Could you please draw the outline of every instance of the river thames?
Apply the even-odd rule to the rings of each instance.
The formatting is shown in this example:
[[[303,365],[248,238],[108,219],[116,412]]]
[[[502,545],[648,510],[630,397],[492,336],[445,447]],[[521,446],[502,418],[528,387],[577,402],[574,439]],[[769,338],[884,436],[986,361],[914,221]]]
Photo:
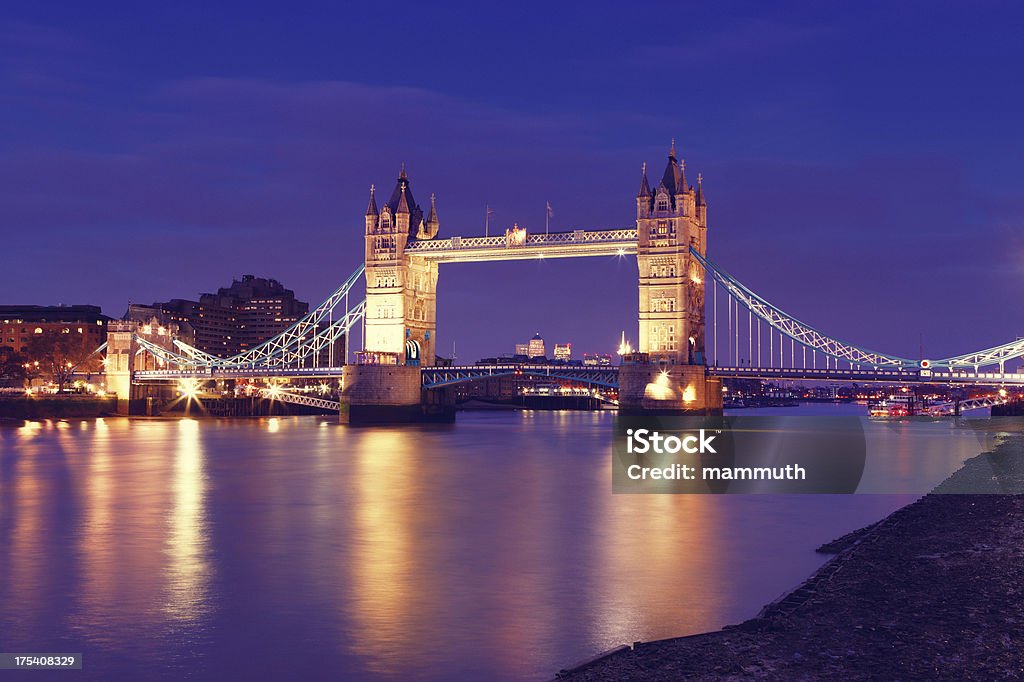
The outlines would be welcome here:
[[[752,617],[765,604],[801,582],[827,559],[815,547],[882,517],[916,498],[912,495],[612,495],[610,441],[614,414],[605,412],[460,412],[456,425],[352,429],[318,417],[225,420],[90,420],[19,422],[0,425],[0,652],[82,652],[88,679],[550,679],[560,667],[618,644],[708,631]],[[943,423],[869,424],[866,484],[873,490],[909,478],[933,486],[986,446],[978,434]],[[784,414],[856,414],[862,405],[781,408]]]

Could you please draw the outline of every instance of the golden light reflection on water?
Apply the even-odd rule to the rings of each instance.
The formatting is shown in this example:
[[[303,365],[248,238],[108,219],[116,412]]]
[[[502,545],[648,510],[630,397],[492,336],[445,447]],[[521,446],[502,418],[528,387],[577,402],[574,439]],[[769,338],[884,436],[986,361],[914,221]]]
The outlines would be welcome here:
[[[175,440],[167,433],[176,426],[170,422],[113,420],[96,428],[91,434],[90,452],[84,472],[84,516],[81,527],[79,551],[82,577],[81,606],[76,621],[84,637],[114,647],[127,646],[152,628],[159,628],[166,618],[161,613],[166,525],[165,517],[169,503],[167,481],[171,475],[166,448]]]
[[[113,567],[116,563],[111,556],[115,547],[112,529],[115,500],[113,485],[112,456],[110,442],[110,430],[105,422],[100,426],[99,419],[91,440],[92,451],[85,478],[85,515],[81,537],[80,553],[83,558],[83,601],[86,609],[115,609],[117,604],[116,587],[118,583]]]
[[[204,455],[199,425],[195,420],[185,419],[177,423],[177,442],[172,483],[172,505],[168,519],[167,562],[166,572],[168,596],[164,609],[172,618],[186,623],[198,621],[206,611],[211,570],[208,560],[209,530],[205,512],[206,484]]]
[[[19,440],[25,441],[30,440],[36,436],[43,429],[44,423],[39,421],[25,421],[23,425],[17,428],[16,432]]]
[[[32,607],[44,585],[40,582],[45,574],[45,557],[36,547],[44,535],[43,520],[47,514],[50,501],[42,488],[37,459],[41,454],[31,441],[42,428],[41,422],[27,422],[16,430],[19,442],[18,456],[10,470],[10,478],[3,478],[2,494],[11,496],[10,506],[4,505],[5,516],[2,520],[4,531],[9,533],[9,546],[2,548],[3,560],[9,566],[8,573],[0,589],[5,605],[13,606],[29,620],[35,620],[36,614]],[[24,626],[28,629],[32,624],[25,621]]]
[[[715,622],[722,607],[714,598],[726,590],[724,573],[717,500],[705,495],[655,495],[611,495],[601,498],[607,507],[602,516],[610,525],[601,535],[600,560],[608,568],[603,582],[593,585],[593,593],[588,602],[594,605],[594,642],[628,641],[666,630],[665,623],[678,623],[671,631],[684,633],[700,631]]]
[[[397,429],[361,432],[352,456],[354,460],[354,533],[349,561],[352,577],[352,591],[355,602],[352,606],[354,649],[369,657],[371,671],[380,672],[388,669],[387,662],[402,653],[404,642],[415,635],[410,630],[410,621],[414,620],[413,611],[419,609],[427,587],[413,562],[415,534],[416,495],[415,444],[412,431]]]

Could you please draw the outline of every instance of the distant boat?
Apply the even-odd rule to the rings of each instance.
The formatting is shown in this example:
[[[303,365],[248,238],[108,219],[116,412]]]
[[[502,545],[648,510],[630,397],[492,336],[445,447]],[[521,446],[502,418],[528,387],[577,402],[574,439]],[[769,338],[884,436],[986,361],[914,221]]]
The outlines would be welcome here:
[[[882,418],[899,418],[915,416],[922,412],[924,405],[915,395],[892,395],[885,399],[868,402],[869,417]]]

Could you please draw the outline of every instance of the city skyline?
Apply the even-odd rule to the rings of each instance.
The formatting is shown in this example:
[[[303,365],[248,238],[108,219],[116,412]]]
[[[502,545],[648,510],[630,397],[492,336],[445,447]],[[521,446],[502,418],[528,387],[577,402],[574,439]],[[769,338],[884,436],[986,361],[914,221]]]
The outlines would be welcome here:
[[[673,136],[689,169],[707,179],[710,257],[783,309],[847,341],[908,357],[940,357],[1004,342],[1024,333],[1016,316],[1004,314],[1022,274],[1020,137],[1014,133],[1022,96],[1005,86],[1022,49],[1014,38],[1021,11],[996,3],[990,12],[966,17],[952,4],[925,15],[890,13],[876,23],[882,4],[859,10],[740,7],[729,15],[690,10],[675,39],[653,38],[643,23],[611,12],[582,16],[566,8],[548,8],[544,23],[486,11],[508,29],[499,35],[467,35],[467,18],[443,8],[408,8],[394,28],[431,35],[431,53],[417,60],[375,49],[367,9],[346,10],[346,21],[310,21],[265,7],[250,24],[226,34],[233,17],[221,14],[200,27],[158,8],[123,8],[141,30],[112,34],[101,19],[69,4],[58,23],[33,8],[0,15],[5,42],[3,123],[13,133],[1,147],[5,200],[0,211],[11,261],[5,303],[90,303],[117,317],[130,301],[146,302],[214,288],[228,276],[251,272],[279,279],[315,305],[361,261],[361,219],[369,186],[390,187],[405,161],[416,186],[436,191],[442,236],[482,234],[488,205],[492,233],[517,222],[533,232],[543,230],[548,202],[554,209],[550,229],[629,227],[642,161],[660,169]],[[611,348],[621,328],[636,336],[636,265],[632,258],[461,265],[440,268],[437,347],[445,353],[455,341],[462,357],[492,356],[519,329],[543,326],[552,338],[574,338],[579,348]],[[694,89],[658,86],[681,72],[693,80]],[[471,51],[478,57],[462,69],[438,68]],[[272,22],[280,26],[269,46],[258,28]],[[967,28],[987,36],[985,42],[958,39]],[[601,55],[585,49],[584,41],[606,44]],[[208,30],[226,42],[206,48]],[[761,71],[771,72],[770,86],[758,82]]]

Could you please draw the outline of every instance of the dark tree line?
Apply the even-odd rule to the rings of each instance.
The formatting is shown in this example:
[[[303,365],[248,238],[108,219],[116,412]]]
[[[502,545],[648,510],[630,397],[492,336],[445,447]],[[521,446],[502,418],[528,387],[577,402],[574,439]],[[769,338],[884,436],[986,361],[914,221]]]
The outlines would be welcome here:
[[[24,385],[28,377],[28,359],[24,354],[16,352],[10,347],[4,346],[0,348],[0,385],[11,387],[15,386],[19,387]]]
[[[41,378],[57,384],[58,390],[62,392],[69,381],[76,366],[86,359],[91,352],[83,346],[81,338],[76,335],[53,331],[34,335],[22,352],[17,352],[9,347],[0,347],[0,382],[8,386],[22,386],[34,379]]]

